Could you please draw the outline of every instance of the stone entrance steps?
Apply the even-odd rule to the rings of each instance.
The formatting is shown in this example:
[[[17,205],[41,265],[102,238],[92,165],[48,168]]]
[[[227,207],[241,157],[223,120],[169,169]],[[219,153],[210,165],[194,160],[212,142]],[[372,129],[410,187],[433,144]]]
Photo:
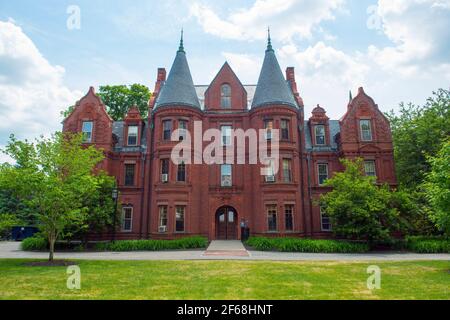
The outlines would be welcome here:
[[[248,251],[246,250],[241,241],[235,240],[213,240],[210,244],[206,251],[203,254],[203,256],[227,256],[234,257],[232,256],[248,257],[249,255]]]

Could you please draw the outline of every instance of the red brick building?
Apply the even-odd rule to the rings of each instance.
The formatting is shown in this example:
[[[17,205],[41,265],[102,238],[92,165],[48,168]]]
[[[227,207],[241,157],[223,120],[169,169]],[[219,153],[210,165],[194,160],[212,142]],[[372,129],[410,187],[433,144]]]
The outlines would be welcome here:
[[[328,219],[314,203],[314,199],[329,189],[322,185],[324,180],[342,168],[338,159],[364,157],[366,174],[377,175],[378,182],[396,185],[393,151],[389,122],[372,99],[360,88],[358,94],[347,105],[340,120],[329,120],[323,107],[317,106],[309,117],[305,119],[303,102],[298,90],[293,67],[288,68],[284,77],[269,39],[268,45],[257,85],[243,85],[228,64],[224,64],[210,84],[205,86],[193,84],[182,41],[168,76],[163,68],[159,68],[153,95],[149,103],[149,118],[142,119],[136,107],[131,108],[123,121],[113,121],[106,112],[105,106],[92,88],[76,105],[75,109],[64,122],[64,131],[85,132],[86,144],[93,144],[105,150],[106,158],[101,167],[117,178],[123,215],[116,237],[124,239],[155,238],[171,238],[188,235],[204,235],[211,239],[239,239],[240,222],[246,221],[253,235],[263,235],[324,237],[330,234],[331,226]],[[226,150],[229,129],[280,129],[280,170],[272,176],[261,176],[259,164],[187,164],[176,165],[170,160],[171,150],[179,141],[171,141],[171,134],[176,129],[192,131],[194,121],[201,121],[204,129],[216,128],[221,130]],[[108,238],[112,235],[97,235]]]

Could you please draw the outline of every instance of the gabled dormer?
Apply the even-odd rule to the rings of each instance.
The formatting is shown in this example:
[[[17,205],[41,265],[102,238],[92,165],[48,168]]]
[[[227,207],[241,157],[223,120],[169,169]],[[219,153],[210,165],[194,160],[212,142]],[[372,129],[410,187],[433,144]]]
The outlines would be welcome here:
[[[242,84],[228,63],[229,62],[225,62],[209,86],[205,93],[205,110],[225,111],[228,110],[247,110],[247,93]]]
[[[68,132],[76,132],[83,133],[85,144],[93,144],[107,151],[111,150],[113,142],[112,129],[113,120],[106,111],[106,108],[100,97],[96,95],[93,87],[90,88],[87,94],[77,102],[72,112],[63,122],[63,131]]]
[[[329,118],[327,117],[325,109],[318,105],[312,110],[312,115],[309,119],[308,123],[311,136],[311,142],[313,147],[319,147],[328,146],[331,144],[330,137]]]
[[[139,110],[137,106],[132,106],[129,110],[125,117],[124,122],[124,130],[123,134],[124,140],[124,146],[129,147],[135,147],[140,145],[141,138],[143,129],[143,120],[140,114]]]
[[[340,119],[341,127],[341,135],[340,137],[341,143],[357,143],[361,145],[381,142],[390,143],[392,142],[389,122],[383,113],[379,110],[378,106],[371,97],[367,95],[361,86],[358,90],[358,95],[349,102],[346,114]]]

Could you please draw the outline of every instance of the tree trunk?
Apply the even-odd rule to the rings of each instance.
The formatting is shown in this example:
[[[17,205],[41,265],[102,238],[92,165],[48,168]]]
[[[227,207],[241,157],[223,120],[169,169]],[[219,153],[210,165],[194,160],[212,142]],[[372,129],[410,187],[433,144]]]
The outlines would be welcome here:
[[[49,261],[52,262],[53,262],[54,258],[54,248],[56,239],[53,237],[49,237],[49,244],[50,248],[49,255]]]

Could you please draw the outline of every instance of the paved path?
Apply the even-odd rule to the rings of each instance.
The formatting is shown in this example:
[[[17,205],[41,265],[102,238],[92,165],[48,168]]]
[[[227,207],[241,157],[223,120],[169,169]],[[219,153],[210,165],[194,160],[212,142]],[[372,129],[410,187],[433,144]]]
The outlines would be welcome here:
[[[58,252],[54,255],[56,259],[74,259],[97,260],[261,260],[284,261],[402,261],[425,260],[439,260],[450,261],[450,254],[426,254],[379,252],[381,253],[351,254],[330,254],[308,253],[295,253],[273,252],[249,251],[246,256],[232,255],[205,255],[205,250],[190,250],[186,251],[170,251],[148,252]],[[20,243],[14,242],[0,242],[0,259],[44,259],[48,258],[48,253],[38,252],[25,252],[20,250]],[[214,243],[213,248],[219,248],[220,243]]]
[[[241,241],[233,240],[223,241],[225,240],[213,240],[210,244],[206,251],[201,255],[204,257],[250,257],[248,252],[243,245]]]

